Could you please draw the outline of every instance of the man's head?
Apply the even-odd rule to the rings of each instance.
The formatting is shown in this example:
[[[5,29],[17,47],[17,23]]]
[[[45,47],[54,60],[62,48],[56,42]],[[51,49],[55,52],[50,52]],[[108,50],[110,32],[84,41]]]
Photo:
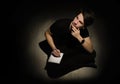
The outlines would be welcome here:
[[[94,21],[94,15],[93,11],[92,11],[88,9],[83,9],[80,11],[79,12],[74,18],[72,22],[72,23],[76,28],[80,28],[80,29],[91,25]]]

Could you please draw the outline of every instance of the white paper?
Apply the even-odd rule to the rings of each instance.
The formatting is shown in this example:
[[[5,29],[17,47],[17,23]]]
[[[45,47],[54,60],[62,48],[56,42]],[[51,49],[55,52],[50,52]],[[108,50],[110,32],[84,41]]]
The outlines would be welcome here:
[[[61,61],[64,53],[60,53],[60,57],[56,57],[51,54],[48,60],[48,62],[50,62],[60,64]]]

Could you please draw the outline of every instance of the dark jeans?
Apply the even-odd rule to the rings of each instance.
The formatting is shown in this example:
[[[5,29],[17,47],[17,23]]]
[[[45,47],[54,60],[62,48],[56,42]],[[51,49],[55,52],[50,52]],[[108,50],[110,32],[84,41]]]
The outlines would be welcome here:
[[[60,64],[50,63],[46,61],[46,65],[45,68],[47,71],[48,76],[52,78],[58,78],[72,71],[82,67],[90,67],[97,68],[96,64],[95,63],[96,52],[94,49],[93,53],[89,53],[83,50],[82,49],[82,48],[79,49],[80,46],[77,47],[79,48],[75,48],[71,47],[73,48],[66,46],[68,47],[59,45],[57,46],[64,54],[64,55]],[[52,50],[48,44],[46,40],[45,40],[41,42],[40,41],[39,45],[42,50],[47,54],[48,58],[49,58],[50,55]]]

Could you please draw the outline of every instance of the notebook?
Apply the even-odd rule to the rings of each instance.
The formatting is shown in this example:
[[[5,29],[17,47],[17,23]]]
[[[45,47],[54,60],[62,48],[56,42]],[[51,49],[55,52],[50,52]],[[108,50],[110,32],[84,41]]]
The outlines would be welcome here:
[[[64,54],[65,53],[60,53],[60,57],[56,57],[51,54],[48,60],[48,62],[60,64],[61,61]]]

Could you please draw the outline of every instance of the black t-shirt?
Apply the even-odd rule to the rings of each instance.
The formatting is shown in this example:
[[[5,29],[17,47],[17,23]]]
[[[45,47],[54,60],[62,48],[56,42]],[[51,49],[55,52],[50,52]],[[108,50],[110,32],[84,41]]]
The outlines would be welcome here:
[[[70,19],[62,19],[58,20],[51,25],[50,30],[52,34],[53,39],[57,48],[61,50],[60,51],[64,53],[64,55],[60,64],[58,64],[47,62],[45,69],[46,69],[49,76],[54,77],[59,77],[73,70],[77,69],[81,67],[88,66],[95,67],[97,66],[93,63],[95,63],[95,59],[94,59],[96,55],[96,53],[94,52],[91,54],[86,51],[83,47],[78,40],[71,35],[71,32],[69,27],[72,20]],[[89,35],[87,28],[83,29],[82,30],[81,28],[80,33],[83,38],[90,36]]]
[[[69,48],[71,46],[72,47],[76,45],[79,45],[80,43],[81,42],[77,42],[79,41],[71,35],[70,26],[70,22],[71,24],[72,19],[68,19],[66,18],[64,19],[60,19],[55,22],[51,25],[50,30],[52,34],[52,36],[54,40],[56,45],[63,45],[67,46],[68,44]],[[84,29],[80,29],[80,33],[83,38],[90,36],[89,35],[88,29],[86,28]]]
[[[52,34],[53,32],[53,35],[57,37],[57,36],[60,37],[67,36],[68,34],[69,33],[70,33],[69,27],[72,20],[73,19],[59,19],[61,20],[57,20],[57,21],[52,24],[54,25],[51,25],[50,30]],[[86,27],[85,29],[81,29],[80,32],[80,33],[82,37],[86,37],[89,36],[89,33]]]

